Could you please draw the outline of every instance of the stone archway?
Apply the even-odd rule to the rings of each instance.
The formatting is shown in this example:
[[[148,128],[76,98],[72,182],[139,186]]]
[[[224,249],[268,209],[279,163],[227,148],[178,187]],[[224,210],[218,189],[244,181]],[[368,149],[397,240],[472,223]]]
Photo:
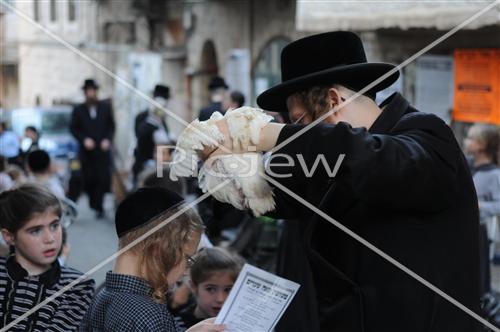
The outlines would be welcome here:
[[[210,95],[207,87],[212,77],[218,75],[218,69],[217,54],[214,42],[211,40],[206,40],[203,45],[198,69],[193,76],[192,87],[192,101],[193,117],[197,117],[201,108],[210,102]]]

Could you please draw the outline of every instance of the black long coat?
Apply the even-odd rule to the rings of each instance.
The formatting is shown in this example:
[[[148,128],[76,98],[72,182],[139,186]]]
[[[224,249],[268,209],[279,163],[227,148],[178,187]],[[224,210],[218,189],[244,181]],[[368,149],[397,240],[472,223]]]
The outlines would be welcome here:
[[[97,101],[96,118],[90,116],[89,110],[86,104],[82,104],[78,105],[73,109],[70,126],[70,131],[79,143],[79,155],[82,166],[82,171],[85,183],[93,183],[98,182],[105,190],[109,190],[111,179],[111,172],[112,160],[110,150],[104,151],[100,149],[100,144],[102,140],[107,139],[112,142],[115,130],[115,125],[113,113],[110,103],[105,101]],[[83,142],[86,137],[92,138],[96,145],[95,149],[89,151],[84,148]]]
[[[354,129],[344,122],[334,126],[318,125],[278,151],[291,156],[296,166],[270,168],[276,174],[293,173],[292,177],[275,179],[466,306],[477,312],[479,303],[478,278],[478,205],[474,187],[465,159],[449,127],[436,116],[418,112],[399,94],[395,94],[384,103],[386,107],[369,131],[362,128]],[[401,331],[410,332],[477,331],[477,322],[429,289],[300,204],[282,191],[275,188],[277,203],[276,216],[299,220],[290,224],[292,233],[285,244],[285,251],[280,260],[279,273],[303,285],[278,327],[278,331],[354,331],[375,332]],[[309,170],[320,152],[324,154],[332,170],[340,153],[346,155],[336,176],[330,179],[321,164],[311,178],[306,178],[296,154],[301,154]],[[279,144],[304,126],[297,125],[284,126],[278,140]],[[277,157],[272,163],[281,162]]]
[[[137,179],[138,175],[143,171],[145,162],[148,160],[154,159],[155,149],[156,143],[154,137],[155,132],[162,127],[163,130],[168,134],[168,128],[164,120],[160,122],[154,121],[149,121],[146,113],[146,117],[142,119],[142,123],[137,124],[137,117],[136,120],[136,128],[137,144],[134,153],[135,160],[132,169],[135,179]],[[137,116],[139,117],[142,113]]]

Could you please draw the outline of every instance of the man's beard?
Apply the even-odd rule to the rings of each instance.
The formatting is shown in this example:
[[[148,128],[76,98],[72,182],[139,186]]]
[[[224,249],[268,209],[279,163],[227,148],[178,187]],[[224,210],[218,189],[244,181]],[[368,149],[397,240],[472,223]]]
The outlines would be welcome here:
[[[97,98],[93,97],[87,97],[86,100],[86,104],[91,105],[93,105],[97,103]]]

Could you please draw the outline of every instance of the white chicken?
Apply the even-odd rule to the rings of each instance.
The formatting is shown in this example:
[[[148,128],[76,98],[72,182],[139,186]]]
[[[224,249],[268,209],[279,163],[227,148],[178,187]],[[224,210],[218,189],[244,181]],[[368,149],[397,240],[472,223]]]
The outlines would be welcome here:
[[[275,205],[272,189],[260,173],[264,171],[263,157],[261,153],[250,152],[241,154],[228,154],[211,157],[205,162],[198,173],[199,187],[204,192],[210,191],[213,197],[219,201],[229,203],[239,209],[250,209],[254,215],[258,216],[274,209]],[[197,164],[199,160],[196,150],[203,150],[205,145],[213,146],[223,141],[223,136],[214,122],[223,117],[219,112],[215,112],[208,121],[202,122],[195,120],[183,131],[178,140],[176,153],[170,171],[170,178],[176,180],[178,176],[195,176]],[[251,146],[259,143],[260,129],[273,119],[261,110],[249,107],[242,107],[226,112],[224,117],[227,122],[230,136],[234,144],[238,144],[252,152]],[[229,178],[230,182],[219,189],[214,191],[217,186]]]

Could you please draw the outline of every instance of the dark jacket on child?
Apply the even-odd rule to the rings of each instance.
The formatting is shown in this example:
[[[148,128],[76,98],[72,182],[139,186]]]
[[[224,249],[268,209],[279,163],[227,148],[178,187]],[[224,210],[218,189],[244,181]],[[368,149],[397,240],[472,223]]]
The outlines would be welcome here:
[[[176,318],[179,322],[179,326],[185,329],[187,329],[195,325],[204,320],[203,318],[197,318],[194,313],[195,310],[198,303],[194,302],[180,310],[175,314]]]
[[[60,265],[57,259],[49,270],[39,276],[28,276],[28,272],[16,262],[14,254],[6,258],[0,257],[0,328],[4,328],[16,319],[81,276],[81,272]],[[94,290],[94,282],[91,278],[80,282],[33,313],[9,329],[9,331],[20,331],[24,332],[37,331],[41,332],[52,331],[76,331],[91,302]]]

